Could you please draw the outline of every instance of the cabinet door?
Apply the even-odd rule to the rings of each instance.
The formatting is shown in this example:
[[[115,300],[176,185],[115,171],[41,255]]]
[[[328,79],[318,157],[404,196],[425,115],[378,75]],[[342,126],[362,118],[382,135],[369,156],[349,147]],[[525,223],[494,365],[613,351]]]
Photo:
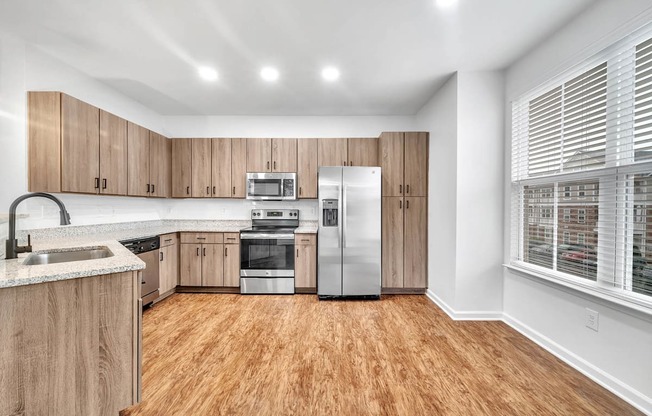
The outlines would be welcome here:
[[[100,110],[100,160],[100,174],[101,180],[100,193],[104,194],[119,195],[127,195],[127,121],[103,110]]]
[[[212,139],[212,197],[227,198],[231,197],[232,192],[231,179],[231,139],[219,138],[221,139]]]
[[[61,192],[61,93],[55,92],[28,92],[28,121],[29,181],[29,192]]]
[[[179,270],[179,260],[178,245],[176,244],[159,248],[160,253],[159,256],[160,263],[159,272],[160,277],[159,290],[160,294],[164,294],[175,288],[178,284]]]
[[[247,147],[247,172],[271,172],[271,139],[261,139],[257,138],[255,139],[246,139]]]
[[[170,171],[171,159],[171,144],[169,140],[163,136],[154,132],[150,132],[150,196],[164,198],[169,196],[171,179]]]
[[[378,138],[353,138],[348,140],[348,154],[349,166],[378,166]]]
[[[404,188],[404,133],[382,133],[379,139],[379,162],[382,169],[382,196],[403,196]]]
[[[180,244],[180,252],[179,285],[182,286],[201,286],[202,282],[202,259],[201,254],[202,244]]]
[[[224,286],[229,287],[240,287],[240,248],[239,244],[224,244]]]
[[[317,178],[318,170],[318,139],[301,139],[297,141],[297,166],[298,198],[302,198],[306,199],[311,198],[317,198],[317,194],[318,182]]]
[[[223,256],[224,244],[202,244],[202,286],[224,286],[223,271]]]
[[[303,245],[295,244],[295,287],[300,288],[305,288],[316,289],[316,275],[317,265],[316,263],[317,249],[315,245]]]
[[[150,167],[149,146],[150,142],[149,137],[149,130],[128,121],[127,126],[128,148],[128,195],[133,196],[148,196],[150,185],[149,177]]]
[[[173,139],[172,141],[172,197],[179,198],[186,198],[191,197],[192,181],[192,139]]]
[[[272,139],[272,172],[297,172],[297,139]]]
[[[319,139],[318,160],[319,166],[347,166],[348,162],[347,148],[348,146],[347,139]]]
[[[246,154],[246,139],[231,139],[231,185],[232,187],[231,198],[245,198],[246,166],[247,159]]]
[[[405,196],[427,196],[428,178],[428,133],[422,132],[409,132],[405,134],[404,144],[405,154],[405,169],[404,174]]]
[[[99,109],[62,93],[61,122],[61,157],[62,169],[61,186],[63,192],[86,193],[98,193],[100,188],[99,181]]]
[[[192,139],[192,185],[191,189],[192,197],[196,198],[211,197],[211,170],[212,148],[212,143],[211,139]]]
[[[405,210],[404,241],[405,247],[404,270],[404,288],[427,288],[427,197],[405,197]]]
[[[403,270],[403,257],[404,253],[403,238],[404,200],[400,197],[382,197],[382,287],[389,288],[402,288],[404,283]]]

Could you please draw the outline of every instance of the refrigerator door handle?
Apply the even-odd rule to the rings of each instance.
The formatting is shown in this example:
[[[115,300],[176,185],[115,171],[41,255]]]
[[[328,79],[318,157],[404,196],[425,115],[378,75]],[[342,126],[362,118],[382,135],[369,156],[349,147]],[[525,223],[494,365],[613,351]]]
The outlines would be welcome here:
[[[342,214],[341,218],[342,234],[342,248],[346,248],[346,239],[347,233],[346,229],[347,219],[347,196],[346,185],[342,182]]]

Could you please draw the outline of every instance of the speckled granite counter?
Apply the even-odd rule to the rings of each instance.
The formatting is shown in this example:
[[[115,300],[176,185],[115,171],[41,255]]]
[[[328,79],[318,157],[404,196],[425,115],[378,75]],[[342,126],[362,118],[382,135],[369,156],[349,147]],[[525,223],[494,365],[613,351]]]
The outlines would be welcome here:
[[[19,244],[24,245],[28,232],[31,236],[34,252],[53,251],[64,251],[69,248],[78,248],[107,247],[114,255],[108,258],[44,265],[22,265],[29,253],[19,255],[19,259],[9,260],[0,260],[0,288],[11,287],[70,279],[144,269],[145,263],[121,245],[118,241],[177,232],[237,232],[251,225],[250,220],[158,220],[143,222],[57,227],[45,229],[23,230],[18,232]],[[317,233],[318,221],[302,221],[294,233]]]

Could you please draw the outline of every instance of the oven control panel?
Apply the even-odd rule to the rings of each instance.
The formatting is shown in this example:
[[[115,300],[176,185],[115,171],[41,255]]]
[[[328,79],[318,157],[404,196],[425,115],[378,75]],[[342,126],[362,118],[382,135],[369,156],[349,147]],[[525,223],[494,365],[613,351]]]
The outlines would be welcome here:
[[[289,219],[298,220],[299,216],[299,209],[255,209],[251,211],[251,218],[256,220],[261,219]]]

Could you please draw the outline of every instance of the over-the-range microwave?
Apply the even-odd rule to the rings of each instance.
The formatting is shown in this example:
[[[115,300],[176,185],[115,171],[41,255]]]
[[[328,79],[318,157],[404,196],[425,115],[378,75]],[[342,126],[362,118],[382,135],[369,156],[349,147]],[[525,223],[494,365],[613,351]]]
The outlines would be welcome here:
[[[255,200],[296,200],[296,173],[247,173],[246,180],[246,199]]]

